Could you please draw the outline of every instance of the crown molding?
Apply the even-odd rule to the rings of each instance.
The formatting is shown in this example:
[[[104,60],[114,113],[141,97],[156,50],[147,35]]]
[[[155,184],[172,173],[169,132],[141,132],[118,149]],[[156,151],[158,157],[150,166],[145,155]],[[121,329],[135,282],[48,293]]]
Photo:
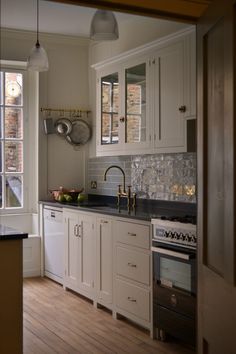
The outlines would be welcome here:
[[[59,34],[47,33],[40,33],[40,42],[62,44],[84,46],[89,46],[91,40],[88,38],[73,36]],[[36,32],[31,31],[21,30],[6,28],[1,28],[1,38],[25,40],[30,40],[34,41],[36,38]]]
[[[106,66],[107,65],[121,62],[125,59],[126,60],[133,56],[138,54],[142,54],[150,50],[154,49],[158,46],[166,45],[167,43],[180,38],[186,35],[191,33],[195,33],[196,29],[194,25],[192,25],[188,27],[180,30],[176,32],[162,37],[158,39],[135,48],[124,52],[113,57],[109,58],[97,63],[91,65],[91,68],[96,69],[94,70],[100,69]],[[99,43],[94,43],[91,47],[99,46]]]

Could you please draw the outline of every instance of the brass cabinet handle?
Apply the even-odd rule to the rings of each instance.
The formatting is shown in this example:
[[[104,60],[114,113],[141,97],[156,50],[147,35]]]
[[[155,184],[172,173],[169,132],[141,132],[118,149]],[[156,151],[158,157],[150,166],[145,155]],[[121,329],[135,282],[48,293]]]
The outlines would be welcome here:
[[[130,267],[135,268],[138,266],[136,264],[129,262],[126,264]]]
[[[107,224],[109,222],[106,220],[101,220],[101,222],[100,220],[101,224]]]
[[[137,300],[132,297],[128,296],[127,299],[128,301],[133,302],[137,302]]]
[[[137,236],[136,233],[134,233],[128,232],[129,237],[130,236],[134,236],[133,237]]]
[[[78,225],[77,223],[74,227],[74,235],[77,237],[79,237],[78,230]]]
[[[186,111],[186,107],[187,106],[183,105],[179,107],[179,110],[181,113],[185,113]]]
[[[120,117],[120,122],[123,122],[121,123],[125,122],[125,117]]]
[[[82,225],[80,225],[82,224],[78,225],[78,237],[82,237]]]

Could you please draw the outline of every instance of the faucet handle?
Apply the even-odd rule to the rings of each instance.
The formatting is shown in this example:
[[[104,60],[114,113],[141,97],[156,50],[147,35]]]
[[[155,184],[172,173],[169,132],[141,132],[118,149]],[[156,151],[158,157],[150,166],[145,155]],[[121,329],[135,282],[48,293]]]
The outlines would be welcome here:
[[[136,193],[133,193],[133,201],[132,206],[135,210],[136,206]]]
[[[130,198],[131,194],[131,190],[132,186],[130,185],[128,185],[128,195]]]

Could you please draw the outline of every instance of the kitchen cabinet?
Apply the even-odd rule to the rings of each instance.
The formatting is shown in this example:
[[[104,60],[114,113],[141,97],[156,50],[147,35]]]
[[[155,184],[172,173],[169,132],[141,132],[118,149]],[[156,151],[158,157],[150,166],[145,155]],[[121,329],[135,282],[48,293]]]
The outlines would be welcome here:
[[[151,330],[151,259],[150,244],[151,240],[150,229],[150,224],[146,223],[120,220],[115,220],[114,223],[114,304],[114,313],[122,315]]]
[[[93,215],[80,212],[69,211],[65,210],[63,214],[65,225],[65,265],[64,286],[79,292],[83,295],[92,298],[94,297],[95,287],[95,252],[96,248],[95,239],[95,219]]]
[[[63,286],[76,292],[92,300],[95,306],[101,305],[111,310],[115,319],[120,314],[128,318],[142,326],[150,330],[152,335],[152,319],[151,312],[152,302],[151,293],[152,289],[151,268],[151,235],[150,231],[151,225],[149,221],[137,220],[125,218],[89,211],[88,212],[74,209],[66,206],[63,210],[64,238],[64,263]]]
[[[187,130],[188,120],[196,118],[196,108],[194,104],[196,91],[195,88],[195,79],[192,61],[194,61],[194,47],[191,43],[195,41],[193,35],[185,37],[179,39],[167,46],[159,49],[155,52],[152,62],[154,73],[154,82],[153,99],[155,103],[154,108],[154,116],[155,116],[153,129],[154,133],[154,148],[160,152],[181,152],[187,150],[187,139],[193,138],[187,135]]]
[[[99,72],[97,80],[98,85],[97,94],[97,103],[99,120],[97,134],[97,149],[101,152],[113,152],[126,150],[132,148],[144,149],[150,146],[150,142],[149,137],[150,133],[149,122],[147,118],[149,113],[148,110],[150,105],[146,103],[151,95],[147,95],[147,89],[149,82],[149,72],[148,57],[134,59],[116,67],[110,66]]]
[[[189,146],[188,141],[189,136],[188,121],[196,118],[196,94],[195,33],[194,29],[188,29],[123,54],[106,62],[97,64],[93,66],[97,71],[97,99],[96,124],[97,128],[96,147],[97,156],[155,153],[160,152],[182,152],[187,151]]]
[[[113,296],[112,298],[113,282],[113,267],[112,248],[113,244],[112,229],[112,219],[102,216],[104,217],[97,217],[97,247],[96,251],[97,259],[96,263],[97,265],[97,298],[98,303],[102,304],[110,308],[112,304]]]

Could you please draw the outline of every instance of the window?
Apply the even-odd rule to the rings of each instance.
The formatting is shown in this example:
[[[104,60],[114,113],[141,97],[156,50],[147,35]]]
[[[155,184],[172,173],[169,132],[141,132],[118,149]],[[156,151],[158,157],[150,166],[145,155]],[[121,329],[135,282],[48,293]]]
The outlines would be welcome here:
[[[18,70],[1,69],[0,74],[0,209],[5,210],[13,210],[17,208],[24,208],[24,174],[25,170],[24,165],[24,118],[25,114],[24,85],[24,71]]]

